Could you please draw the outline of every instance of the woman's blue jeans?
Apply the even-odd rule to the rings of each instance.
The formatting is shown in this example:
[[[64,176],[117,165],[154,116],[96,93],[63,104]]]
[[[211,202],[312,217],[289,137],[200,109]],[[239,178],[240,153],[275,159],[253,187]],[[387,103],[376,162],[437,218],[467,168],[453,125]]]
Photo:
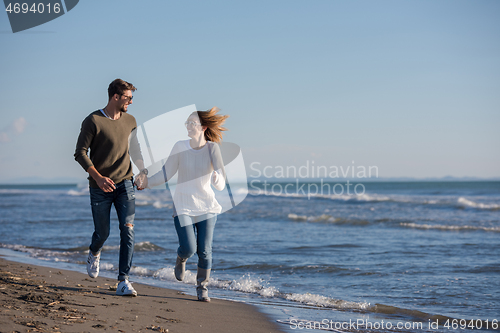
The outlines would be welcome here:
[[[114,204],[117,214],[119,223],[120,237],[119,268],[118,280],[122,281],[129,278],[129,273],[131,268],[134,249],[134,231],[135,205],[135,192],[132,180],[125,180],[115,185],[116,187],[113,192],[105,192],[99,188],[90,188],[90,195],[93,219],[94,221],[94,231],[91,244],[89,248],[94,253],[100,252],[110,233],[110,213],[112,204]]]
[[[187,259],[197,253],[198,257],[198,267],[204,269],[211,269],[212,265],[212,248],[213,234],[217,217],[214,216],[202,221],[187,225],[182,227],[177,216],[174,219],[174,223],[177,233],[179,241],[179,247],[177,253],[181,259]]]

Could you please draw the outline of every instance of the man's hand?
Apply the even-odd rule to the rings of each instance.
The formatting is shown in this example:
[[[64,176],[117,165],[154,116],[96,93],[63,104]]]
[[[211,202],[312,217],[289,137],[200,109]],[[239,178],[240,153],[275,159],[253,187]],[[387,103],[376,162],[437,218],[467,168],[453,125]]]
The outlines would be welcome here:
[[[102,176],[95,168],[96,167],[92,166],[87,169],[87,171],[90,175],[96,182],[100,189],[104,191],[105,192],[112,192],[116,189],[114,181],[107,177]]]
[[[148,180],[147,176],[143,173],[140,173],[140,174],[136,176],[134,183],[137,187],[138,190],[142,190],[148,187]]]
[[[112,192],[116,189],[115,184],[110,178],[105,177],[101,177],[96,180],[97,184],[98,184],[99,188],[105,192]]]

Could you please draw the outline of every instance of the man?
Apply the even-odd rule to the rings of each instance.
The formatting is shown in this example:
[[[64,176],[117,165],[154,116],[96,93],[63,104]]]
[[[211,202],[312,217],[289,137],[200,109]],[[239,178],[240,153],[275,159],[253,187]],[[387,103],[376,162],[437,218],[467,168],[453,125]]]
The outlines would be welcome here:
[[[130,156],[141,172],[136,178],[135,184],[140,191],[146,187],[148,170],[144,168],[143,160],[134,130],[137,126],[135,118],[127,113],[128,107],[132,102],[132,92],[137,90],[132,84],[117,78],[108,87],[108,102],[105,108],[96,111],[87,116],[83,122],[76,146],[75,159],[88,173],[90,196],[94,227],[87,264],[87,271],[90,277],[94,278],[98,276],[101,250],[110,233],[110,215],[111,207],[113,203],[118,216],[120,233],[119,273],[118,278],[119,282],[116,294],[122,296],[137,296],[136,292],[128,280],[131,267],[134,247],[134,235],[135,197],[132,166]],[[90,147],[90,159],[87,154]]]

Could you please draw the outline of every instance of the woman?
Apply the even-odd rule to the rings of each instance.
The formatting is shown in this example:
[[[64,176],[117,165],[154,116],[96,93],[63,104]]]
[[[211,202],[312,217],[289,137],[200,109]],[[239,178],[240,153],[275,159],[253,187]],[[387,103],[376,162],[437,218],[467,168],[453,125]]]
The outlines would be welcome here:
[[[198,256],[197,283],[197,292],[198,300],[209,302],[207,285],[209,280],[212,263],[212,247],[213,233],[217,217],[222,209],[215,197],[211,184],[219,191],[223,190],[225,186],[225,172],[219,146],[215,143],[222,141],[222,131],[227,130],[221,126],[229,116],[217,115],[219,109],[215,107],[207,111],[197,111],[192,113],[185,123],[190,140],[180,141],[175,144],[169,157],[162,170],[148,179],[149,186],[155,186],[167,182],[178,172],[178,180],[173,198],[174,202],[174,222],[179,241],[178,254],[175,267],[175,275],[177,280],[182,281],[184,277],[186,261],[196,252]]]

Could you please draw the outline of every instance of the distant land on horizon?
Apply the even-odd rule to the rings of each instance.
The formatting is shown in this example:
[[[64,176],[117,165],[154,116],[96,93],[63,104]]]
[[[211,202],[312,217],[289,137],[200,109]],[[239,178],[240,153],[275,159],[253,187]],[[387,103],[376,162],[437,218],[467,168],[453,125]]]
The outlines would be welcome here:
[[[400,177],[356,178],[274,178],[267,178],[263,177],[257,178],[247,178],[248,182],[255,180],[257,181],[280,182],[295,182],[298,180],[300,182],[319,182],[323,179],[323,182],[340,182],[344,181],[369,182],[411,182],[440,181],[500,181],[500,177],[489,177],[485,178],[477,177],[463,177],[446,176],[442,177],[426,177],[422,178],[412,177]],[[0,185],[39,185],[80,184],[87,184],[88,180],[85,178],[65,177],[59,178],[55,177],[51,178],[35,177],[24,177],[10,180],[0,180]]]

